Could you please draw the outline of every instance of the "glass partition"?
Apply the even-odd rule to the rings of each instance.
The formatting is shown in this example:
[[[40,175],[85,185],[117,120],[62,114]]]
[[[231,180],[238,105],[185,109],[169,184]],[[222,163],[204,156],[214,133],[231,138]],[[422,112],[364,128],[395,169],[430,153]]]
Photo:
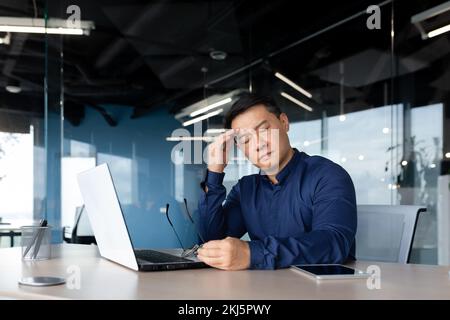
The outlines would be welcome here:
[[[410,204],[427,206],[427,211],[419,219],[411,260],[420,263],[436,263],[438,245],[437,224],[439,193],[437,189],[439,176],[448,173],[449,143],[448,99],[449,95],[449,32],[426,40],[411,20],[412,16],[433,6],[440,1],[400,0],[374,3],[358,2],[333,4],[324,15],[321,8],[298,8],[290,1],[278,1],[255,6],[243,1],[201,1],[197,3],[182,1],[130,1],[47,1],[36,1],[36,6],[0,5],[0,15],[41,19],[46,28],[80,26],[82,34],[54,34],[0,33],[0,52],[5,58],[2,62],[0,120],[0,223],[23,224],[45,218],[54,226],[53,242],[62,242],[62,227],[73,227],[76,213],[83,204],[76,181],[76,174],[103,162],[109,165],[133,242],[138,247],[179,247],[178,242],[165,217],[165,205],[170,203],[170,213],[186,248],[197,241],[194,227],[187,216],[184,204],[186,198],[190,213],[196,218],[200,187],[206,165],[194,157],[199,149],[201,154],[211,137],[223,132],[223,115],[231,103],[224,104],[222,111],[194,125],[185,124],[194,104],[245,91],[271,94],[290,119],[289,137],[292,146],[311,155],[320,155],[335,161],[349,172],[354,182],[359,204]],[[259,171],[237,151],[227,168],[224,183],[228,192],[240,177]],[[179,132],[185,136],[201,138],[197,141],[176,139]],[[1,246],[11,245],[9,236],[1,236]]]
[[[374,11],[365,10],[355,11],[344,19],[336,20],[325,28],[313,30],[297,40],[262,57],[254,57],[251,63],[238,74],[222,77],[220,82],[211,82],[218,90],[234,84],[249,91],[264,92],[273,96],[291,121],[289,135],[292,146],[311,155],[320,155],[328,158],[339,164],[349,172],[355,185],[358,204],[424,205],[428,213],[420,214],[410,262],[432,264],[437,263],[437,182],[439,174],[444,174],[445,154],[445,143],[448,130],[445,125],[445,110],[450,89],[447,74],[449,59],[447,44],[448,34],[430,39],[423,40],[419,31],[411,22],[411,17],[434,4],[417,1],[386,1],[377,4],[379,9],[379,25],[370,27]],[[227,185],[232,186],[240,176],[251,173],[253,169],[243,170],[248,164],[236,164],[227,169],[231,178]],[[289,80],[306,91],[302,92],[290,85]],[[217,128],[217,121],[210,126]]]

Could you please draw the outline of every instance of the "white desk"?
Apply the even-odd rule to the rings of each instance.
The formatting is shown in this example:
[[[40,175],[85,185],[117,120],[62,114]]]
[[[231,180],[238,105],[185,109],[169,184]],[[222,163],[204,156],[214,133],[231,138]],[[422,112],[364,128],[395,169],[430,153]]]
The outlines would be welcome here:
[[[0,249],[0,297],[27,299],[159,299],[450,299],[450,280],[448,274],[450,267],[377,263],[381,269],[381,289],[368,290],[365,279],[329,281],[316,282],[289,269],[273,271],[239,271],[231,272],[212,269],[186,270],[142,273],[133,271],[99,257],[96,246],[72,245],[63,244],[53,247],[54,259],[32,263],[22,263],[20,256],[20,248]],[[25,275],[38,275],[69,276],[66,269],[70,266],[80,267],[80,289],[69,289],[67,285],[48,287],[27,287],[18,285],[18,279]],[[353,266],[365,270],[367,266],[375,263],[357,262]]]

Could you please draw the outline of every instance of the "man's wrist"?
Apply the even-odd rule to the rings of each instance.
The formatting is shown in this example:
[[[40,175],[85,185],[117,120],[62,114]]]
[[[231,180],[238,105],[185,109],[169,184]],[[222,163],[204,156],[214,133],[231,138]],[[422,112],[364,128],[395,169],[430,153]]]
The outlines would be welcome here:
[[[252,269],[263,269],[264,265],[264,246],[261,240],[253,240],[248,242],[250,254],[250,264],[249,268]]]
[[[222,172],[222,173],[211,171],[208,169],[207,168],[205,175],[205,177],[202,183],[201,184],[202,187],[205,192],[207,191],[207,185],[214,186],[219,186],[223,184],[223,181],[225,173]]]
[[[219,174],[224,172],[224,168],[218,168],[212,167],[208,167],[207,170],[211,172],[217,173]]]
[[[249,269],[251,266],[251,257],[250,246],[248,241],[243,241],[244,243],[244,255],[245,259],[246,259],[244,268],[247,269]]]

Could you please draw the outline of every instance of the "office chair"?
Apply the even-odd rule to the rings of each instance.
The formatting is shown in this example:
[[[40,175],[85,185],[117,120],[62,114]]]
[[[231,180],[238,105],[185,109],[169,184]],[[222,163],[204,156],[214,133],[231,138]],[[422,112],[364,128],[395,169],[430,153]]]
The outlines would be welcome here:
[[[83,244],[96,244],[96,240],[89,223],[88,217],[87,217],[84,205],[76,208],[75,218],[75,222],[73,228],[67,226],[63,227],[63,237],[64,241],[68,243]]]
[[[409,262],[414,236],[419,214],[426,211],[426,208],[421,206],[399,205],[358,205],[357,210],[358,225],[356,236],[356,259],[361,260],[403,263],[405,264]]]

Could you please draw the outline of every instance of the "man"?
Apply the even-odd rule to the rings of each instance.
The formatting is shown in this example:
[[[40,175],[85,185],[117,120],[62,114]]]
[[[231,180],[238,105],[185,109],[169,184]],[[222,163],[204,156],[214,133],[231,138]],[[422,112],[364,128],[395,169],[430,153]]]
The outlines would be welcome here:
[[[319,156],[310,156],[291,147],[287,133],[289,129],[289,123],[287,115],[283,113],[271,98],[252,94],[245,94],[233,105],[225,118],[227,128],[231,128],[208,146],[208,168],[204,184],[204,190],[199,203],[200,221],[205,237],[208,241],[198,252],[198,258],[210,266],[226,270],[285,268],[294,264],[343,263],[348,259],[354,259],[355,250],[354,243],[357,222],[355,192],[351,178],[343,168],[329,160]],[[238,145],[248,159],[261,170],[259,174],[242,177],[226,197],[226,190],[222,183],[224,176],[224,171],[233,141]],[[239,240],[247,231],[251,241]]]

